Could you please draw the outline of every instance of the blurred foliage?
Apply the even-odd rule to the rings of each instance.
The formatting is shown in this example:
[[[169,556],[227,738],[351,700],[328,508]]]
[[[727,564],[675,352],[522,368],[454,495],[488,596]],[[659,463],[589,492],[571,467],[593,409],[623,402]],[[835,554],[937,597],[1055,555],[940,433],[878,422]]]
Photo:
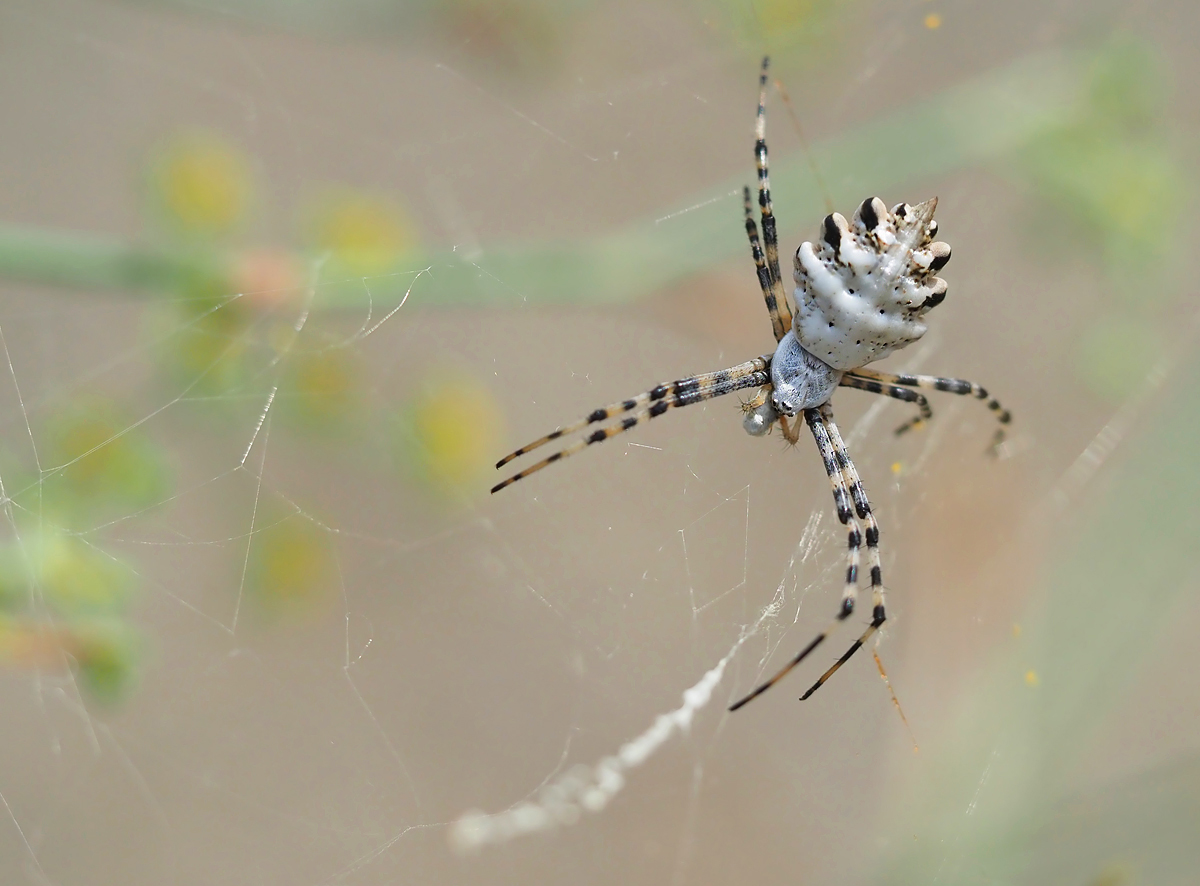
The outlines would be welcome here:
[[[858,13],[859,4],[845,0],[757,0],[753,3],[746,3],[741,0],[705,0],[712,13],[706,18],[712,30],[723,36],[727,35],[747,50],[747,59],[757,62],[765,51],[769,53],[776,66],[815,65],[834,56],[842,49],[841,37],[851,29],[851,15]]]
[[[78,400],[50,416],[41,436],[40,456],[45,473],[37,489],[40,511],[53,513],[65,525],[83,529],[98,517],[135,512],[154,505],[169,495],[173,482],[166,454],[132,423],[132,417],[106,398],[92,397]],[[81,517],[87,522],[77,527],[72,517]]]
[[[174,482],[166,453],[147,436],[141,427],[112,402],[96,397],[79,400],[49,418],[44,428],[38,428],[40,471],[22,470],[19,465],[6,464],[12,537],[0,545],[0,660],[17,666],[57,669],[72,662],[82,681],[98,697],[111,701],[120,698],[133,683],[141,656],[142,639],[126,620],[138,583],[136,569],[104,547],[97,527],[116,518],[133,519],[170,498]]]
[[[141,635],[123,618],[85,620],[74,623],[66,649],[76,664],[85,689],[94,697],[110,703],[118,701],[131,692],[141,657],[143,642]]]
[[[1037,237],[1032,249],[1054,262],[1062,261],[1064,242],[1093,260],[1105,279],[1105,309],[1094,313],[1076,343],[1078,377],[1097,394],[1115,402],[1128,395],[1137,381],[1138,370],[1153,361],[1173,320],[1173,305],[1179,298],[1181,217],[1196,188],[1175,153],[1165,123],[1168,92],[1157,53],[1145,42],[1126,36],[1115,39],[1089,63],[1085,96],[1057,121],[1015,154],[1014,160],[1038,206],[1038,221],[1028,227]]]
[[[1155,51],[1142,41],[1126,38],[1116,40],[1093,58],[1087,72],[1088,84],[1084,97],[1058,123],[1032,140],[1015,158],[1035,194],[1058,224],[1073,224],[1090,240],[1095,253],[1119,279],[1140,284],[1125,295],[1139,304],[1156,295],[1146,284],[1146,275],[1161,275],[1160,265],[1174,253],[1179,220],[1186,204],[1187,183],[1182,169],[1175,159],[1163,122],[1168,92]]]
[[[121,614],[126,610],[135,586],[135,576],[129,567],[78,537],[57,529],[47,529],[22,536],[0,548],[0,601],[6,609],[19,610],[25,607],[34,595],[38,606],[46,608],[56,617],[70,618]]]
[[[56,670],[65,662],[73,662],[85,690],[103,702],[115,702],[127,695],[133,685],[141,655],[142,639],[125,621],[118,618],[80,618],[58,623],[42,620],[27,620],[10,617],[0,611],[0,662],[19,667]]]
[[[119,281],[152,288],[159,297],[145,310],[145,334],[161,368],[153,380],[171,400],[185,400],[208,415],[240,416],[245,403],[258,410],[270,401],[276,421],[308,438],[340,434],[362,425],[371,414],[359,358],[352,346],[368,329],[341,338],[309,321],[322,275],[349,280],[365,292],[370,277],[392,277],[416,247],[415,227],[397,203],[349,188],[327,188],[309,201],[302,214],[309,250],[235,246],[253,204],[252,164],[227,138],[190,128],[153,147],[146,166],[147,202],[160,245],[152,252],[117,254],[90,246],[70,250],[84,265],[67,271],[77,283]],[[137,583],[135,570],[91,538],[106,519],[128,519],[170,501],[172,481],[166,453],[145,434],[135,414],[97,396],[54,411],[38,434],[41,468],[14,497],[13,539],[0,548],[0,658],[10,664],[52,668],[72,660],[83,682],[101,697],[114,700],[131,681],[140,650],[138,634],[126,621]],[[251,543],[244,588],[262,611],[277,615],[304,610],[327,598],[334,577],[328,533],[293,514],[261,519]],[[493,454],[499,421],[496,405],[466,376],[449,388],[463,406],[476,411],[471,437],[426,394],[403,412],[412,416],[414,472],[440,494],[459,496]],[[63,270],[40,252],[50,240],[37,236],[17,239],[15,253],[21,266]],[[5,471],[10,486],[20,472]]]
[[[276,305],[311,297],[316,308],[361,310],[366,304],[399,305],[423,268],[437,270],[420,278],[417,290],[424,304],[442,306],[489,306],[536,303],[609,304],[634,299],[745,252],[744,234],[724,210],[680,213],[666,226],[649,219],[588,241],[562,241],[551,236],[539,242],[492,243],[484,254],[466,259],[453,249],[419,249],[406,211],[383,198],[335,189],[326,193],[343,198],[313,201],[302,225],[318,255],[289,251],[291,261],[269,248],[215,250],[209,242],[176,238],[168,247],[154,252],[74,235],[0,227],[0,274],[64,285],[134,290],[193,302],[196,315],[242,289],[235,286],[258,256],[260,268],[279,271],[279,281],[259,288]],[[812,156],[836,205],[857,203],[863,190],[891,191],[920,178],[1010,157],[1072,115],[1086,93],[1091,56],[1054,52],[1024,58],[813,146]],[[813,179],[809,158],[797,155],[772,158],[772,187],[789,206],[788,226],[823,214],[827,195]],[[742,188],[746,174],[739,175],[680,201],[680,205],[706,205]],[[374,276],[333,272],[340,256],[353,267],[390,267]]]
[[[282,413],[289,417],[300,427],[327,434],[341,433],[353,426],[364,413],[364,372],[355,354],[344,348],[328,347],[323,349],[293,354],[287,362],[279,393]]]

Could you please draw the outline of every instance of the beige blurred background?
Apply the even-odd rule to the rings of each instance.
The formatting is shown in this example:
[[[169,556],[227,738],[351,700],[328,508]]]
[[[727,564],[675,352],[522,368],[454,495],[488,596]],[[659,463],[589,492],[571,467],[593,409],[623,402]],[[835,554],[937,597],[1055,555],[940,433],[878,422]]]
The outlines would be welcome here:
[[[1198,857],[1182,837],[1167,851],[1122,822],[1164,815],[1193,837],[1200,818],[1192,478],[1171,466],[1191,463],[1196,291],[1185,256],[1193,249],[1198,9],[1191,3],[738,3],[180,4],[9,0],[0,10],[0,215],[4,224],[186,254],[277,249],[299,267],[225,334],[210,361],[176,360],[174,341],[200,321],[184,307],[197,295],[0,275],[0,388],[7,545],[27,540],[60,464],[47,451],[58,419],[82,402],[107,402],[114,439],[145,440],[169,482],[145,501],[116,496],[70,532],[135,575],[119,614],[133,673],[111,697],[90,690],[70,641],[33,656],[11,637],[0,682],[0,882],[17,884],[632,883],[1189,883]],[[938,396],[929,428],[895,440],[907,408],[846,390],[834,406],[881,523],[890,615],[879,650],[908,726],[865,652],[805,704],[796,698],[858,630],[847,628],[815,662],[734,716],[723,709],[807,642],[837,608],[844,543],[815,447],[747,438],[733,397],[676,413],[489,497],[490,460],[580,414],[668,379],[734,364],[772,348],[731,182],[751,180],[757,59],[768,50],[816,154],[872,131],[872,155],[921,147],[924,130],[879,138],[873,124],[1036,58],[1068,59],[1083,83],[1114,45],[1147,62],[1158,102],[1121,122],[1134,147],[1110,157],[1106,129],[928,167],[901,162],[887,180],[836,174],[805,189],[896,202],[938,196],[941,235],[954,246],[949,295],[924,341],[880,367],[968,377],[989,387],[1016,416],[1004,459],[985,456],[993,419],[979,404]],[[504,811],[576,764],[595,764],[666,712],[749,631],[707,709],[638,770],[603,813],[466,856],[450,848],[449,829],[466,810]],[[667,286],[549,299],[530,254],[698,221],[729,236],[727,251],[711,261],[701,246]],[[206,239],[182,239],[153,205],[156,155],[186,137],[215,139],[250,185],[237,222]],[[393,263],[324,284],[321,195],[352,193],[378,199]],[[1126,203],[1089,227],[1062,221],[1076,181],[1053,190],[1047,165],[1107,180],[1144,162],[1173,199],[1125,235]],[[817,230],[823,201],[776,191],[784,256]],[[69,633],[70,618],[44,598],[51,579],[37,570],[8,613]],[[807,169],[798,133],[773,91],[768,138],[777,164]],[[327,404],[306,418],[300,367],[339,379]],[[1163,250],[1124,264],[1102,250],[1145,231]],[[465,269],[491,288],[443,300],[435,283]],[[245,342],[264,351],[227,384],[212,379]],[[1101,577],[1064,604],[1055,593],[1090,567]],[[231,283],[209,296],[218,316],[243,289]],[[1114,600],[1136,615],[1098,616]],[[1095,113],[1127,111],[1123,93]],[[948,146],[929,130],[931,157]]]

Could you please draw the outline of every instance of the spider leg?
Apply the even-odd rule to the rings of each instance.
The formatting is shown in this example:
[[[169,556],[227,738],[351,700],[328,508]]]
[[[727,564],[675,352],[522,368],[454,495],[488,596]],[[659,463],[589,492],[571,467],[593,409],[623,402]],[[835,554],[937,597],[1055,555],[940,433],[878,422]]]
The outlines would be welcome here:
[[[798,444],[800,432],[800,423],[797,422],[793,425],[789,424],[788,417],[784,415],[780,415],[779,422],[783,436],[788,443],[792,445]]]
[[[884,383],[873,379],[859,377],[851,373],[846,373],[840,381],[840,385],[850,387],[916,404],[920,413],[897,427],[894,432],[897,437],[914,428],[922,425],[931,419],[933,414],[925,396],[907,388]]]
[[[760,388],[758,392],[753,397],[742,404],[743,412],[748,413],[753,412],[765,404],[773,388],[772,384],[767,384]]]
[[[785,335],[791,325],[791,313],[785,297],[782,301],[782,307],[776,291],[775,281],[766,260],[759,238],[757,225],[753,216],[749,186],[743,189],[745,226],[756,268],[759,283],[771,320],[773,331],[777,341]]]
[[[836,460],[843,473],[858,515],[865,522],[873,608],[872,621],[864,632],[836,662],[800,697],[805,700],[821,687],[879,628],[886,620],[885,601],[878,548],[879,530],[855,467],[847,452],[844,442],[834,421],[831,406],[827,403],[818,408],[820,421],[824,424],[833,446]]]
[[[1004,426],[1011,422],[1011,413],[1001,405],[997,399],[991,397],[985,388],[969,380],[948,378],[926,375],[898,374],[883,373],[864,368],[853,369],[853,374],[860,377],[888,384],[946,392],[961,395],[971,395],[977,399],[987,401],[986,405],[994,414],[1002,427],[997,428],[990,449],[995,454],[1006,437]]]
[[[843,463],[849,464],[849,458],[844,456],[844,445],[838,446],[839,437],[831,436],[832,419],[825,416],[826,406],[804,410],[804,417],[818,446],[831,486],[839,520],[848,529],[847,571],[841,607],[833,622],[773,676],[730,707],[729,711],[735,711],[766,691],[782,679],[799,664],[834,631],[839,622],[844,621],[853,613],[857,596],[857,580],[862,540],[861,526],[851,505],[852,500],[857,505],[860,498],[864,504],[867,500],[856,477],[854,487],[849,486]],[[880,575],[877,549],[878,529],[868,507],[857,509],[868,517],[867,530],[873,589]],[[882,605],[877,603],[877,614]]]
[[[765,104],[767,92],[769,58],[764,56],[760,76],[760,90],[756,121],[755,155],[758,183],[758,199],[761,217],[762,236],[766,262],[771,279],[771,293],[778,308],[781,327],[776,328],[776,339],[780,340],[792,324],[792,312],[784,287],[779,261],[777,229],[770,196],[768,152],[765,138],[766,116]],[[776,319],[773,313],[773,326]]]
[[[601,442],[662,414],[671,409],[690,405],[744,389],[762,386],[770,382],[769,367],[772,355],[766,355],[733,367],[662,384],[632,398],[614,403],[596,410],[574,424],[563,427],[517,450],[499,461],[495,467],[500,468],[515,458],[554,440],[590,425],[624,413],[632,413],[619,422],[598,429],[572,444],[501,482],[492,488],[493,493],[555,462],[570,456],[590,445]]]

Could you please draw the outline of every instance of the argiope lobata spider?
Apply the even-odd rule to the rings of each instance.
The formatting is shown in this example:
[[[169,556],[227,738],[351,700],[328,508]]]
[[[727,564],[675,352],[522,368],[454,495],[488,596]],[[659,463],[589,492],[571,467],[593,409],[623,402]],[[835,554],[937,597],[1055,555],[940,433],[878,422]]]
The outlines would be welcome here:
[[[759,83],[755,151],[762,238],[752,213],[750,188],[744,188],[745,230],[777,344],[775,352],[732,367],[658,385],[635,397],[608,405],[521,448],[497,462],[497,468],[549,442],[620,415],[627,416],[598,429],[493,487],[493,493],[556,462],[671,410],[753,387],[759,391],[744,407],[744,429],[753,436],[765,436],[776,422],[789,444],[799,441],[801,417],[814,437],[832,488],[838,518],[848,529],[847,567],[842,602],[834,621],[772,677],[729,708],[734,711],[770,688],[812,653],[855,610],[861,547],[865,536],[873,609],[871,622],[859,638],[800,698],[810,697],[880,628],[886,618],[879,549],[879,530],[868,499],[833,417],[830,399],[836,387],[845,386],[913,403],[919,414],[895,429],[899,435],[933,417],[926,398],[912,388],[943,391],[984,400],[1003,426],[1011,416],[985,389],[970,381],[922,375],[882,373],[865,367],[920,338],[926,332],[923,315],[944,300],[948,284],[934,274],[949,262],[950,245],[936,240],[935,198],[916,205],[901,203],[889,210],[879,198],[865,199],[849,222],[837,212],[825,217],[819,242],[802,242],[794,259],[795,309],[785,293],[779,264],[776,226],[770,195],[765,127],[768,58],[764,58]],[[996,429],[992,451],[1005,439],[1003,427]]]

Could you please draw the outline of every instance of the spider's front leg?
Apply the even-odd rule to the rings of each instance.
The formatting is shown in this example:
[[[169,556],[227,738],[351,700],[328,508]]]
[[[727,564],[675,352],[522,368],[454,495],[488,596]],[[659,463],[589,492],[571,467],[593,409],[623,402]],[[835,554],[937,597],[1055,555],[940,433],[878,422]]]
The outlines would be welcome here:
[[[702,402],[747,388],[769,386],[769,371],[773,355],[764,356],[733,367],[661,384],[636,396],[598,408],[576,422],[558,429],[512,452],[497,463],[497,470],[511,461],[544,445],[590,426],[597,425],[621,415],[625,416],[621,421],[597,428],[593,432],[495,485],[490,492],[495,493],[509,485],[595,444],[627,431],[670,410]]]

